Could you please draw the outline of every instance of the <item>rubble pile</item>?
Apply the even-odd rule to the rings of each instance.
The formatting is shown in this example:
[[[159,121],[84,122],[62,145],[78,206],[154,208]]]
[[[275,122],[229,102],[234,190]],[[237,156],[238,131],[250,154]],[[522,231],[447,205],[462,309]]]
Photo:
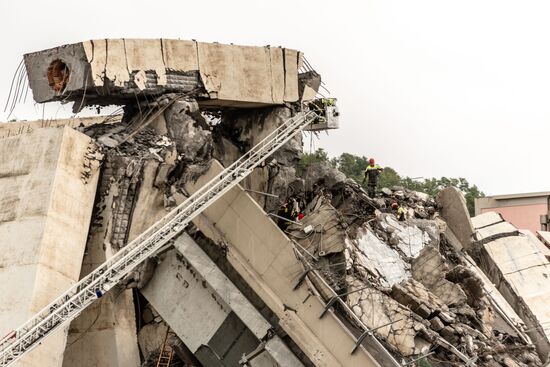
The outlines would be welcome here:
[[[301,155],[301,136],[290,143],[264,166],[258,168],[243,183],[249,189],[274,195],[268,197],[255,193],[251,193],[267,212],[274,213],[283,205],[298,206],[303,217],[297,224],[276,219],[308,261],[304,267],[317,269],[337,294],[341,294],[349,308],[363,324],[385,343],[386,347],[405,363],[436,366],[537,366],[542,365],[534,348],[525,334],[518,335],[508,327],[502,327],[501,317],[496,313],[486,295],[483,282],[462,253],[457,252],[447,241],[444,221],[439,215],[436,199],[426,194],[399,187],[381,188],[378,198],[369,198],[362,187],[326,162],[309,165],[300,171],[298,165]],[[214,138],[216,145],[214,156],[226,164],[255,144],[290,113],[290,109],[278,108],[260,115],[252,112],[244,114],[235,112],[223,118],[215,130],[219,135]],[[406,210],[406,221],[398,221],[390,207],[394,201]]]
[[[276,214],[285,206],[301,214],[290,221],[274,218],[304,256],[304,267],[317,269],[330,286],[345,302],[347,308],[337,308],[340,314],[360,332],[364,329],[371,330],[401,362],[425,366],[540,366],[541,362],[527,337],[514,332],[515,328],[506,327],[488,299],[482,281],[464,256],[448,244],[444,223],[438,212],[438,203],[431,196],[399,187],[381,188],[378,198],[369,198],[362,187],[326,162],[299,167],[302,150],[302,137],[298,135],[241,183],[268,213]],[[165,96],[151,104],[127,110],[122,123],[114,125],[95,125],[82,130],[97,140],[99,154],[105,156],[88,245],[109,243],[114,247],[108,251],[116,252],[133,237],[129,223],[139,215],[138,202],[152,190],[163,195],[163,209],[170,209],[186,195],[184,184],[195,179],[208,169],[212,157],[228,166],[295,112],[288,107],[223,111],[220,122],[214,126],[207,122],[195,101],[186,97]],[[140,348],[148,366],[157,359],[166,327],[145,301],[138,309],[142,316],[138,332]],[[126,287],[142,288],[155,270],[155,259],[145,263],[126,280]],[[400,222],[390,207],[395,202],[406,210],[406,219]],[[182,342],[175,336],[172,345]]]
[[[335,173],[324,165],[328,175],[324,180],[319,177],[320,167],[306,169],[305,180],[314,182],[315,192],[321,191],[305,207],[302,225],[292,224],[286,229],[310,255],[308,265],[321,269],[321,273],[337,294],[342,294],[350,310],[371,330],[386,343],[388,348],[407,362],[420,358],[436,366],[464,365],[489,366],[533,366],[541,365],[533,345],[525,343],[520,336],[498,328],[495,313],[486,297],[482,280],[466,266],[464,256],[451,248],[441,230],[445,223],[438,215],[436,200],[426,195],[397,187],[382,189],[381,198],[370,199],[356,183],[343,179],[334,182]],[[400,222],[389,209],[393,201],[406,208],[407,220]],[[303,238],[308,225],[314,228],[309,237]],[[307,175],[313,171],[313,178]]]
[[[298,134],[266,160],[250,157],[258,165],[252,172],[232,171],[231,180],[242,178],[241,187],[223,186],[220,199],[211,192],[204,194],[187,230],[191,237],[183,234],[180,219],[166,221],[166,215],[208,182],[227,184],[223,171],[277,129],[299,126],[312,134],[338,127],[338,110],[334,98],[317,98],[322,79],[299,51],[278,47],[253,47],[191,41],[122,39],[87,41],[25,55],[25,66],[35,101],[73,101],[75,113],[85,106],[121,105],[122,118],[80,122],[79,133],[57,135],[60,152],[72,152],[78,140],[82,159],[50,166],[52,177],[64,177],[65,170],[79,170],[72,185],[39,182],[39,192],[71,191],[72,197],[87,196],[87,217],[81,212],[78,227],[90,224],[81,272],[59,251],[49,255],[50,239],[29,238],[43,256],[24,259],[39,267],[46,258],[55,272],[28,287],[31,309],[54,293],[60,279],[82,279],[92,272],[110,279],[97,285],[94,307],[80,309],[68,328],[68,343],[52,348],[56,365],[94,365],[145,366],[199,366],[204,365],[297,366],[331,365],[540,367],[548,358],[548,344],[536,314],[524,307],[523,296],[536,298],[548,275],[546,252],[509,277],[508,267],[496,268],[517,252],[530,256],[537,244],[499,218],[479,217],[475,229],[458,190],[443,190],[437,198],[401,187],[381,187],[376,195],[339,171],[330,162],[310,163],[302,159],[303,135]],[[122,280],[110,278],[121,261],[115,258],[107,273],[98,267],[145,231],[151,243],[165,236],[154,224],[163,219],[174,237],[136,267],[126,262]],[[21,172],[10,165],[6,171],[18,179],[9,181],[6,199],[22,212],[32,207],[20,206],[11,193],[21,186]],[[51,124],[36,121],[13,126],[19,135]],[[64,205],[50,205],[45,221],[55,223]],[[538,287],[523,287],[525,280],[520,273],[530,268]],[[80,243],[80,257],[86,234],[74,233],[71,241]],[[16,261],[6,274],[26,275]],[[526,289],[510,298],[510,283]],[[494,258],[488,248],[499,249],[504,256]],[[174,357],[171,364],[163,357],[168,350]],[[144,254],[140,245],[128,252]],[[61,225],[48,226],[53,234]],[[536,310],[545,308],[541,297]],[[12,138],[22,145],[27,139]]]

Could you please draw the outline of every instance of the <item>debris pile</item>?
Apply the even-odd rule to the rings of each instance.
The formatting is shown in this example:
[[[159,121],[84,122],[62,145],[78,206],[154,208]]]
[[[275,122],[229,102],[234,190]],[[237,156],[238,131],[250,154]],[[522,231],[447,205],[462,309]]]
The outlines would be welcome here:
[[[270,213],[278,213],[279,208],[288,206],[294,215],[282,220],[280,215],[274,218],[305,256],[304,267],[317,269],[336,293],[342,296],[349,308],[362,323],[386,344],[387,348],[405,363],[424,361],[434,366],[541,366],[533,345],[523,331],[524,325],[507,326],[487,296],[487,283],[482,280],[479,269],[470,263],[467,255],[452,248],[446,236],[446,222],[439,216],[436,198],[400,187],[382,188],[377,198],[369,198],[361,186],[327,163],[316,163],[300,169],[301,137],[297,137],[264,166],[259,168],[244,181],[244,185],[254,191],[250,194]],[[291,113],[290,109],[282,107],[260,113],[254,111],[243,112],[235,111],[222,117],[222,122],[214,128],[214,156],[227,165],[256,143]],[[394,202],[405,209],[405,220],[399,222],[391,206]]]
[[[361,186],[327,163],[320,163],[299,167],[302,149],[301,136],[297,136],[242,182],[266,212],[276,214],[286,205],[293,214],[285,218],[285,213],[274,218],[304,256],[304,268],[315,268],[348,307],[337,310],[358,330],[371,330],[397,358],[405,363],[436,366],[540,366],[540,361],[527,336],[521,331],[522,325],[507,326],[487,296],[487,285],[465,255],[452,247],[446,236],[446,224],[439,215],[437,200],[427,195],[400,187],[382,188],[377,198],[370,198]],[[163,193],[166,210],[176,205],[178,195],[186,195],[184,184],[203,174],[213,156],[227,166],[295,112],[286,107],[241,111],[224,111],[218,124],[212,125],[201,113],[195,100],[175,96],[165,97],[149,106],[142,106],[145,111],[127,113],[122,123],[114,125],[94,125],[83,130],[96,139],[101,150],[91,152],[96,158],[105,155],[99,192],[91,233],[102,234],[101,242],[111,243],[115,252],[131,238],[130,224],[139,198],[149,189]],[[148,305],[141,307],[143,323],[138,331],[141,350],[146,359],[152,361],[158,356],[160,336],[166,329]],[[154,259],[144,264],[127,279],[127,287],[144,287],[154,270]],[[400,222],[391,206],[394,202],[405,210],[405,219]],[[153,176],[146,186],[148,165]],[[144,125],[144,115],[156,117]]]
[[[406,362],[420,359],[428,361],[433,366],[471,365],[482,366],[538,366],[540,362],[533,345],[527,342],[526,334],[518,335],[498,325],[498,316],[487,298],[482,279],[469,268],[465,255],[456,251],[449,245],[443,232],[445,222],[438,216],[436,201],[427,195],[396,187],[382,189],[382,198],[370,199],[356,183],[345,180],[334,181],[335,173],[324,165],[327,174],[324,180],[318,176],[319,167],[306,170],[305,180],[322,187],[321,192],[306,204],[301,225],[292,224],[286,229],[308,256],[306,267],[318,268],[332,288],[345,300],[350,309],[369,330],[386,342],[387,347]],[[392,202],[398,202],[407,212],[405,221],[399,221],[389,208]],[[314,172],[313,178],[308,176],[308,172]]]
[[[533,334],[536,316],[526,326],[503,297],[517,279],[504,271],[489,276],[492,247],[515,253],[516,238],[528,239],[502,223],[500,218],[479,217],[475,232],[468,214],[453,222],[446,213],[462,209],[450,191],[436,198],[401,187],[384,187],[375,195],[339,171],[328,162],[308,164],[302,160],[303,141],[299,133],[240,182],[250,196],[237,186],[194,218],[187,229],[205,254],[191,251],[183,255],[201,266],[177,265],[157,284],[158,276],[166,268],[169,249],[177,240],[166,244],[138,266],[127,271],[113,291],[94,293],[102,298],[72,321],[64,358],[102,366],[95,354],[100,349],[108,359],[118,358],[127,365],[160,366],[166,351],[173,357],[171,366],[229,365],[272,366],[361,365],[376,361],[381,365],[523,367],[541,365],[546,358]],[[124,105],[122,120],[83,124],[77,129],[95,140],[87,147],[78,175],[88,189],[97,178],[97,166],[102,165],[81,274],[83,278],[184,201],[199,183],[222,172],[219,162],[226,168],[288,120],[298,113],[312,109],[323,114],[305,122],[310,133],[338,127],[338,111],[332,98],[315,99],[322,81],[300,52],[284,48],[207,44],[191,40],[93,40],[26,55],[25,62],[36,102],[59,100],[75,102],[75,112],[89,105]],[[539,256],[533,264],[541,285],[546,281],[548,258]],[[148,301],[147,287],[163,291],[155,310]],[[181,234],[180,224],[170,227],[171,234]],[[198,304],[194,309],[184,307],[190,298]],[[310,315],[321,310],[320,318],[331,316],[320,321]],[[177,324],[188,316],[191,324]],[[184,280],[183,268],[192,275]],[[104,345],[116,346],[108,353]],[[189,290],[183,296],[175,290]],[[475,233],[483,236],[472,242]],[[527,245],[521,251],[532,252]]]

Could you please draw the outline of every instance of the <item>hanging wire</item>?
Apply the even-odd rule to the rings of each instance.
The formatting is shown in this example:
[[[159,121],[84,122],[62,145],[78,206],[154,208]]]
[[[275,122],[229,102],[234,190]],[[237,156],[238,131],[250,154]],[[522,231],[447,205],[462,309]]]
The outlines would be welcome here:
[[[10,85],[10,88],[7,100],[4,108],[4,112],[6,112],[9,104],[9,102],[11,99],[15,81],[20,70],[23,64],[23,60],[21,60],[14,74],[13,73],[12,81]]]
[[[10,87],[10,91],[7,103],[4,111],[5,113],[9,102],[10,107],[9,109],[9,113],[7,117],[9,119],[13,112],[16,106],[17,102],[20,97],[20,93],[21,85],[24,81],[25,70],[23,66],[23,61],[21,61],[12,81],[12,85]]]

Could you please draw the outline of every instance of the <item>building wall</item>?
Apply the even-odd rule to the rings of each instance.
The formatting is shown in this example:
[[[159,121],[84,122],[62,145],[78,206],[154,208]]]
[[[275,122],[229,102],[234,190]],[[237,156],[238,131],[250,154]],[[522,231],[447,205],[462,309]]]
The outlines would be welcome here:
[[[531,205],[520,205],[501,207],[484,208],[480,210],[480,214],[492,211],[499,213],[507,221],[511,223],[516,227],[520,229],[526,229],[535,233],[541,229],[540,220],[540,215],[546,214],[548,210],[548,204],[533,204]]]
[[[512,195],[504,195],[480,198],[475,200],[475,212],[476,216],[488,212],[495,212],[501,214],[505,220],[513,224],[516,228],[529,230],[535,233],[541,229],[540,218],[541,215],[547,214],[548,210],[548,200],[550,196],[550,192],[542,192],[538,193],[532,193]]]

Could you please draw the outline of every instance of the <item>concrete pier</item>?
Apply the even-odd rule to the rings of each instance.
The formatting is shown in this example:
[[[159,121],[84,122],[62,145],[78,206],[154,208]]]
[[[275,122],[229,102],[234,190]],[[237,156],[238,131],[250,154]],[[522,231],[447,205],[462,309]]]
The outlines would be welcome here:
[[[0,283],[2,287],[2,297],[0,301],[0,335],[4,336],[39,311],[78,280],[95,196],[98,177],[97,169],[92,169],[90,177],[83,181],[82,174],[91,142],[90,138],[70,128],[37,129],[28,133],[0,139],[0,235],[1,241],[0,262]],[[61,366],[65,347],[66,332],[59,332],[44,342],[44,346],[34,350],[17,362],[17,366],[42,366],[46,367]]]

